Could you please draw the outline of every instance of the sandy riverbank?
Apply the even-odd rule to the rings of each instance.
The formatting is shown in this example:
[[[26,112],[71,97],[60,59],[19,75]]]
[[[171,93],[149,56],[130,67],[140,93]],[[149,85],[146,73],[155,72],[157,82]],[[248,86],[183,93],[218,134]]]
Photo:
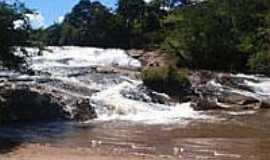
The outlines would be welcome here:
[[[61,148],[53,147],[48,145],[30,144],[28,145],[22,145],[16,148],[12,152],[0,155],[0,160],[157,160],[174,159],[171,157],[155,157],[148,155],[130,155],[123,153],[122,154],[120,150],[112,150],[112,153],[101,151],[95,149],[77,148]]]

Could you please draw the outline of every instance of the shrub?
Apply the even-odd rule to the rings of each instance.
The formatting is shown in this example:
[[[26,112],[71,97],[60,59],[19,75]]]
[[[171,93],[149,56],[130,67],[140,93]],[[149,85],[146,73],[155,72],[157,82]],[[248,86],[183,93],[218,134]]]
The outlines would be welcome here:
[[[181,73],[176,70],[175,68],[171,67],[157,67],[153,68],[145,69],[142,73],[142,78],[145,85],[151,89],[159,92],[166,93],[172,96],[176,96],[182,94],[185,90],[185,89],[190,87],[190,82],[185,73]]]

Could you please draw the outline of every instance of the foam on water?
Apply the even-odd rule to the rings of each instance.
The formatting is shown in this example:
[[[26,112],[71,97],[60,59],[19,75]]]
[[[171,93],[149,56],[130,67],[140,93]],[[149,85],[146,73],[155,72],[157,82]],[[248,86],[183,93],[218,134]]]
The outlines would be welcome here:
[[[260,75],[253,75],[237,74],[239,75],[235,75],[235,77],[242,78],[247,78],[244,80],[244,84],[249,87],[252,88],[253,92],[239,90],[235,90],[235,92],[248,96],[253,97],[263,102],[268,104],[270,101],[270,79],[269,77],[265,77]]]
[[[252,91],[238,89],[236,88],[231,88],[227,86],[226,87],[219,83],[214,80],[213,80],[207,83],[212,86],[222,91],[226,90],[232,92],[240,94],[262,100],[263,99],[270,99],[270,78],[261,76],[259,74],[258,76],[254,75],[237,74],[235,75],[232,74],[231,76],[236,78],[240,78],[244,80],[243,83],[243,85],[248,86]]]
[[[101,83],[90,77],[96,75],[91,74],[81,79],[77,77],[70,77],[65,73],[70,73],[75,68],[91,69],[92,66],[100,66],[109,67],[114,66],[129,69],[137,69],[141,68],[141,62],[129,56],[124,50],[116,49],[102,49],[86,47],[70,47],[47,47],[48,51],[44,51],[42,55],[35,55],[33,49],[28,48],[33,55],[31,68],[40,71],[47,71],[52,74],[50,78],[58,80],[68,84],[76,85],[91,90],[99,90],[99,92],[89,97],[91,99],[91,103],[95,106],[100,121],[115,120],[124,120],[148,123],[169,123],[190,118],[198,118],[200,117],[199,113],[195,111],[190,107],[190,103],[166,105],[162,104],[151,103],[151,97],[142,91],[138,91],[134,94],[142,95],[147,102],[137,99],[128,98],[123,95],[123,91],[135,91],[139,85],[142,85],[142,81],[136,80],[123,76],[119,75],[115,80],[121,79],[121,81],[115,83],[110,81],[105,81]],[[166,97],[166,95],[164,94],[155,93],[157,95]],[[67,94],[76,94],[66,90]]]
[[[245,83],[249,86],[254,88],[257,94],[264,96],[270,96],[270,79],[268,80],[264,80],[257,83],[250,81],[245,81]]]
[[[168,123],[174,122],[178,121],[182,119],[195,118],[204,118],[199,113],[195,111],[190,107],[190,103],[179,104],[175,104],[170,106],[161,104],[150,103],[137,100],[134,100],[126,98],[121,94],[122,91],[127,90],[131,90],[135,89],[140,82],[139,81],[135,82],[128,82],[126,81],[116,86],[98,93],[90,98],[94,101],[99,117],[99,120],[105,121],[110,120],[128,120],[147,123],[149,124]]]

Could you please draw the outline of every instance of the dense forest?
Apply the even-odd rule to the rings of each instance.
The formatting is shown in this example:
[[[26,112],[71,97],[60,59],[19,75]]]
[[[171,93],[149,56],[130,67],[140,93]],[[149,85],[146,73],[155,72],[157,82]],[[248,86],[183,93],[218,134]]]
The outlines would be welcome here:
[[[153,0],[148,3],[142,0],[119,0],[115,9],[110,9],[98,1],[82,0],[74,6],[71,12],[66,14],[63,22],[55,24],[46,28],[36,29],[32,29],[25,15],[32,11],[25,8],[21,3],[9,4],[0,1],[0,27],[1,31],[0,40],[0,59],[5,66],[13,66],[10,64],[19,64],[23,60],[13,55],[14,46],[36,45],[40,46],[53,45],[60,46],[65,45],[88,46],[111,48],[121,48],[128,49],[132,48],[149,49],[160,49],[173,56],[178,60],[178,67],[188,67],[192,69],[204,69],[226,71],[232,72],[237,71],[270,74],[270,0],[207,0],[203,1],[189,0]],[[24,25],[16,26],[19,21]]]

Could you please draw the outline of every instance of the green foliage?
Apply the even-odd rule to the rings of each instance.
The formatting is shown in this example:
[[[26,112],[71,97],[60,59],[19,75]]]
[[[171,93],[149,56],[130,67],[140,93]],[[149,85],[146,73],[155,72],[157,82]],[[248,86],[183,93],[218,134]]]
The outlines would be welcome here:
[[[146,4],[144,0],[118,0],[118,6],[114,12],[104,6],[99,2],[92,2],[89,0],[81,0],[65,18],[64,22],[60,24],[55,24],[46,29],[44,39],[48,45],[74,45],[85,46],[108,47],[123,48],[127,49],[132,48],[139,48],[164,49],[168,52],[173,54],[178,61],[179,66],[187,67],[195,69],[204,69],[228,71],[234,72],[235,71],[257,71],[263,73],[267,73],[267,69],[268,63],[267,56],[270,49],[270,0],[207,0],[203,1],[195,0],[153,0]]]
[[[108,9],[99,2],[91,2],[88,0],[82,0],[72,9],[71,13],[67,14],[62,24],[55,24],[46,29],[47,35],[47,45],[72,45],[89,46],[93,46],[106,47],[110,41],[110,37],[109,32],[111,29],[112,14],[109,9]]]
[[[151,89],[156,90],[156,91],[166,93],[170,95],[177,95],[183,93],[183,90],[190,86],[190,82],[186,74],[178,72],[175,68],[171,67],[156,67],[158,68],[153,68],[145,69],[142,73],[142,78],[144,82],[145,85]]]
[[[1,2],[0,3],[0,32],[1,30],[0,39],[0,59],[1,65],[10,68],[22,69],[25,67],[24,64],[24,60],[23,56],[17,56],[14,54],[15,50],[14,46],[24,46],[28,44],[29,32],[30,26],[25,15],[26,13],[30,13],[30,11],[24,7],[21,3],[16,3],[12,5],[8,4],[3,1]],[[21,53],[26,53],[23,49]]]
[[[235,71],[247,71],[247,62],[249,57],[253,57],[253,54],[259,52],[263,49],[261,46],[267,43],[260,34],[259,30],[268,27],[265,23],[265,17],[270,9],[270,1],[266,0],[215,0],[209,0],[204,2],[187,6],[181,9],[174,10],[167,18],[165,22],[166,29],[168,33],[162,47],[175,54],[179,59],[180,63],[190,67],[216,70]]]
[[[113,12],[104,6],[99,2],[92,2],[88,0],[82,0],[76,5],[75,5],[71,12],[65,16],[64,22],[60,24],[55,24],[46,29],[47,37],[46,43],[49,45],[74,45],[85,46],[108,47],[133,48],[145,48],[149,46],[158,46],[163,40],[163,36],[161,32],[161,22],[167,12],[160,9],[159,0],[155,0],[148,4],[141,0],[119,0],[117,9]]]

